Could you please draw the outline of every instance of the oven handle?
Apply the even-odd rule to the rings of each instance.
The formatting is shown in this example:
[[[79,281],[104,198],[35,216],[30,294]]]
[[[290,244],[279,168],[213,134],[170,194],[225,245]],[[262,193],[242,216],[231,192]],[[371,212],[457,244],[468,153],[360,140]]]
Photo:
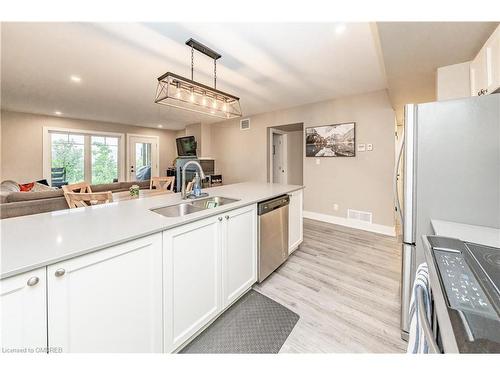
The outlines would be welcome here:
[[[426,310],[424,300],[424,296],[422,288],[417,288],[417,299],[419,319],[421,323],[425,338],[428,344],[431,353],[440,353],[439,348],[434,338],[434,335],[431,327],[426,315]]]

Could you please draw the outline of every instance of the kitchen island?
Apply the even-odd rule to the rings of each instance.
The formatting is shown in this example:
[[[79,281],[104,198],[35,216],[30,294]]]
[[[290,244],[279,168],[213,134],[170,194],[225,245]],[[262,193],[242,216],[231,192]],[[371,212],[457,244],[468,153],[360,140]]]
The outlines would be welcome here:
[[[169,194],[96,206],[1,220],[1,250],[2,336],[3,348],[45,348],[49,351],[78,352],[174,352],[186,344],[248,290],[257,280],[257,203],[283,194],[290,194],[290,222],[289,243],[296,248],[302,239],[302,186],[259,183],[241,183],[205,189],[209,196],[232,198],[234,202],[176,217],[165,217],[150,210],[181,203],[180,194]]]

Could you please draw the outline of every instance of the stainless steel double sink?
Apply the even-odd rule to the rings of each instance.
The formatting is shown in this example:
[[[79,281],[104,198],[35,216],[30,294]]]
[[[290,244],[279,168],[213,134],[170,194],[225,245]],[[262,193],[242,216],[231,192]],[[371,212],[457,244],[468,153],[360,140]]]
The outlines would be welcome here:
[[[239,199],[235,199],[224,197],[219,196],[215,196],[191,201],[184,201],[180,203],[150,210],[166,217],[177,217],[182,216],[212,208],[239,201]]]

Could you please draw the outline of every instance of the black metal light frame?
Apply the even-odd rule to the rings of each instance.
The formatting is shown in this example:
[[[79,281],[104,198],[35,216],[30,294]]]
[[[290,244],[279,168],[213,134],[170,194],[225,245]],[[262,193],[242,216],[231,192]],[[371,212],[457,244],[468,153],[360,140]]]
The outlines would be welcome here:
[[[221,91],[216,88],[216,62],[221,56],[220,54],[191,38],[185,44],[191,47],[191,79],[179,75],[171,72],[167,72],[158,78],[158,83],[155,103],[222,118],[233,118],[242,116],[239,98],[231,94]],[[194,49],[214,60],[214,87],[213,87],[194,81],[193,77],[194,73]],[[201,104],[196,98],[201,98]],[[188,94],[189,98],[185,95]]]

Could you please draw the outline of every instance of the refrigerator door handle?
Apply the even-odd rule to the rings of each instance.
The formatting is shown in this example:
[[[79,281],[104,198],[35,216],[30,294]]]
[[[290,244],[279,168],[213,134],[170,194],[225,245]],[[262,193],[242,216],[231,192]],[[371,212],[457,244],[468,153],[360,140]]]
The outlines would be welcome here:
[[[402,214],[400,199],[398,189],[398,182],[399,168],[400,166],[403,153],[404,145],[404,136],[401,141],[401,144],[399,148],[397,160],[395,167],[393,185],[396,208],[398,212],[401,221],[401,225],[404,225],[403,212]]]
[[[403,233],[403,242],[411,244],[416,242],[416,220],[415,194],[416,182],[416,159],[415,155],[417,131],[416,127],[417,119],[417,105],[410,104],[405,106],[405,118],[404,141],[404,178],[403,201],[404,212],[402,213],[404,218]]]

